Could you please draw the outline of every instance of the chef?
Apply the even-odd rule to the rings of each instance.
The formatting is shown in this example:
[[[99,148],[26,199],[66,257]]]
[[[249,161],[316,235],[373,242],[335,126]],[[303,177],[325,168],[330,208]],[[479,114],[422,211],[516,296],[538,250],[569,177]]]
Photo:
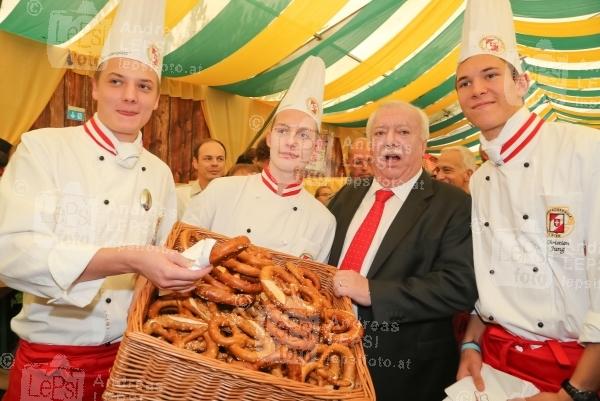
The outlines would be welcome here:
[[[600,384],[600,213],[600,164],[598,160],[600,137],[597,131],[577,125],[546,122],[523,105],[529,82],[518,57],[512,14],[508,0],[470,0],[467,6],[463,31],[463,43],[456,76],[456,89],[462,110],[469,121],[481,130],[480,142],[489,159],[473,176],[470,185],[473,202],[472,222],[475,266],[479,299],[465,335],[458,378],[472,375],[479,390],[483,388],[480,372],[482,360],[495,368],[532,382],[543,392],[529,400],[595,400]]]
[[[100,400],[124,330],[136,273],[143,274],[159,287],[174,290],[188,289],[210,269],[189,270],[190,261],[177,253],[160,247],[175,220],[176,204],[173,179],[168,166],[143,148],[141,130],[158,104],[161,66],[160,41],[163,32],[164,6],[163,1],[122,0],[93,81],[93,97],[97,102],[97,113],[82,126],[38,130],[24,134],[0,184],[0,281],[24,293],[22,311],[12,320],[11,328],[20,338],[4,400],[47,399]]]
[[[299,257],[321,261],[327,260],[335,229],[335,220],[332,214],[302,186],[302,174],[313,153],[322,116],[322,105],[325,68],[323,61],[316,57],[309,57],[302,65],[290,88],[278,106],[266,138],[270,149],[270,160],[260,175],[217,178],[203,191],[191,201],[182,220],[187,223],[202,227],[228,236],[247,235],[255,244]]]

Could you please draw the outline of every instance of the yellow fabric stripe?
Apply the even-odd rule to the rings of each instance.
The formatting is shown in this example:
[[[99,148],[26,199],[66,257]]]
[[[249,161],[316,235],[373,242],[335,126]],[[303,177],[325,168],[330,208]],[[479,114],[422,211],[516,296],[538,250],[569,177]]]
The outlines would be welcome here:
[[[437,30],[451,17],[462,4],[463,0],[435,0],[423,9],[414,20],[410,23],[389,42],[378,51],[358,65],[358,66],[326,86],[324,95],[324,99],[334,99],[356,90],[381,76],[395,67],[434,35]]]
[[[573,79],[569,79],[558,77],[552,77],[535,73],[527,72],[531,79],[546,85],[562,88],[575,89],[600,89],[600,78]]]
[[[424,110],[429,116],[441,111],[446,108],[458,102],[458,98],[456,92],[457,91],[452,91],[447,95],[431,105],[427,106]]]
[[[319,2],[318,7],[314,7],[316,2],[308,0],[295,0],[264,30],[258,34],[243,47],[220,62],[204,70],[189,76],[177,78],[182,81],[213,86],[230,84],[252,77],[274,65],[286,57],[307,41],[316,32],[332,18],[345,4],[348,0],[331,0]]]
[[[75,53],[88,56],[99,57],[106,37],[114,20],[116,9],[114,9],[89,32],[74,43],[69,46],[69,50]],[[196,5],[197,1],[193,0],[167,0],[165,12],[165,32],[169,31]]]
[[[568,62],[571,63],[600,61],[600,49],[583,50],[573,51],[560,51],[546,50],[518,45],[518,50],[520,55],[548,61]]]
[[[594,17],[583,20],[565,22],[551,23],[539,22],[521,21],[515,20],[515,28],[518,33],[523,34],[542,37],[572,37],[593,35],[600,33],[600,16],[594,16]]]
[[[44,44],[32,41],[0,30],[0,54],[9,55],[3,58],[2,65],[2,74],[5,78],[0,93],[0,108],[2,115],[0,119],[0,137],[13,144],[19,143],[21,134],[28,130],[44,109],[63,77],[65,69],[56,68],[49,62],[48,51],[56,51],[52,58],[59,66],[65,62],[67,55],[66,50],[53,47],[49,48]]]
[[[391,100],[400,100],[411,101],[434,88],[444,82],[456,69],[459,52],[459,47],[457,47],[442,59],[443,60],[410,84],[403,88],[387,96],[372,103],[365,105],[350,112],[345,112],[335,113],[324,116],[324,121],[330,123],[341,123],[367,119],[372,112],[381,104]]]
[[[570,102],[578,103],[584,105],[587,103],[600,103],[600,97],[583,97],[560,94],[553,92],[547,91],[546,93],[549,98],[554,99],[564,100]]]

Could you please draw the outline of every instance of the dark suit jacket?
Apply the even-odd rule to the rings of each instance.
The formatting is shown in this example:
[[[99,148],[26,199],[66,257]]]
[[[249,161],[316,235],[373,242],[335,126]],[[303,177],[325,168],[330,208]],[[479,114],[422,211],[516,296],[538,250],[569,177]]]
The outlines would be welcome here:
[[[364,345],[368,364],[374,383],[378,400],[395,400],[399,399],[431,401],[444,399],[443,388],[454,382],[458,359],[458,348],[453,335],[451,320],[453,313],[462,310],[471,310],[477,297],[473,266],[470,222],[471,198],[458,188],[432,180],[425,171],[417,181],[384,237],[367,275],[372,305],[358,308],[359,317],[365,328]],[[363,180],[349,181],[328,205],[338,221],[329,263],[337,267],[349,224],[372,182]]]

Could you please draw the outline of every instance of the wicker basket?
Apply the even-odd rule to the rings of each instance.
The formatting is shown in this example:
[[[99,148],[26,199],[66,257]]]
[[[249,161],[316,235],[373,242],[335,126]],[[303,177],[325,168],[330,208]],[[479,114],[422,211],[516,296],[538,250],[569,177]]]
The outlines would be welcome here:
[[[128,322],[128,327],[123,339],[104,394],[104,400],[124,399],[153,400],[274,400],[288,401],[307,400],[375,400],[374,389],[366,364],[364,351],[360,342],[352,347],[357,359],[356,386],[351,390],[333,390],[274,376],[270,374],[241,368],[179,348],[142,332],[142,328],[149,304],[156,298],[156,287],[141,276],[137,282]],[[292,261],[317,273],[321,279],[322,285],[327,291],[332,292],[332,277],[335,269],[330,266],[289,256],[278,252],[272,252],[276,263],[282,265],[287,261]],[[178,249],[178,238],[193,235],[195,239],[210,237],[222,240],[223,236],[181,223],[176,223],[166,244],[171,248]],[[347,299],[334,298],[334,307],[351,311],[351,302]]]

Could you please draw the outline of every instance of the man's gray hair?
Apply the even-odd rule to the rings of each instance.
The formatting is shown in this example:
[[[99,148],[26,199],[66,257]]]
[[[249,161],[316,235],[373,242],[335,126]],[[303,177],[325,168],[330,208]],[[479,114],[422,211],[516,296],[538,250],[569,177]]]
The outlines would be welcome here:
[[[378,107],[370,116],[367,122],[366,129],[367,137],[371,137],[374,122],[378,112],[384,109],[397,108],[406,108],[410,109],[414,111],[418,114],[420,120],[421,130],[421,136],[424,141],[427,141],[429,138],[429,119],[426,113],[422,109],[411,104],[407,102],[398,100],[394,100],[385,103]]]
[[[473,173],[477,169],[477,165],[475,155],[467,147],[458,145],[456,146],[452,146],[446,147],[441,150],[441,154],[443,154],[452,151],[457,151],[461,154],[462,160],[464,166],[467,170],[471,170]]]

